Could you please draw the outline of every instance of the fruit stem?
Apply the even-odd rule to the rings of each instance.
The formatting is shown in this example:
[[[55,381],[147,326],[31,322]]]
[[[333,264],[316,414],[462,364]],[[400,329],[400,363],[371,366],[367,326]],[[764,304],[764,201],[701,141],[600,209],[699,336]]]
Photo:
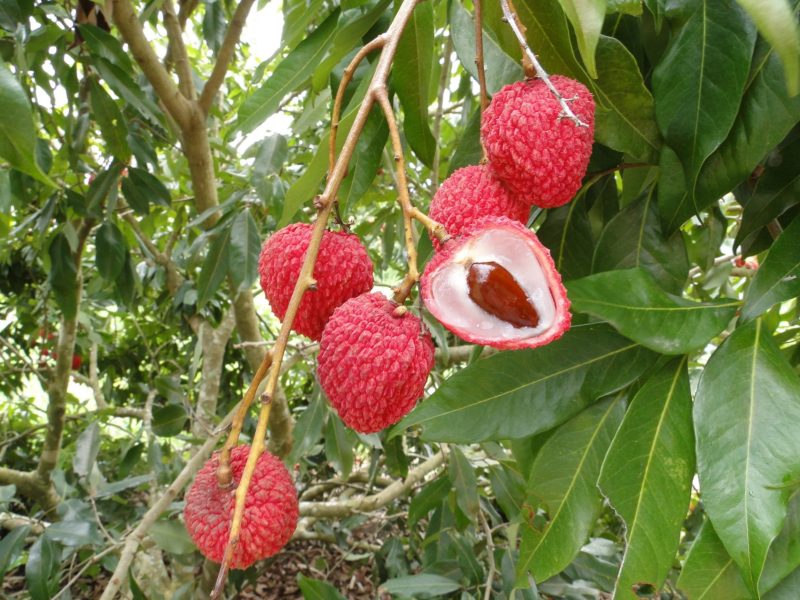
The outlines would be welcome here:
[[[391,66],[402,34],[419,0],[403,0],[391,24],[383,36],[384,40],[369,49],[375,49],[379,44],[383,46],[368,91],[363,99],[342,147],[341,153],[330,171],[325,189],[315,203],[318,208],[318,214],[314,224],[303,264],[287,308],[278,337],[273,347],[271,364],[263,397],[268,400],[274,397],[291,329],[303,296],[313,278],[313,272],[324,232],[333,207],[336,196],[371,110],[381,90],[385,91]],[[253,437],[250,452],[235,494],[235,504],[228,542],[222,563],[211,598],[219,598],[222,594],[232,558],[238,543],[246,497],[258,457],[263,452],[271,402],[262,403],[256,430]],[[331,137],[335,139],[332,123]]]
[[[522,24],[516,11],[511,5],[509,0],[500,0],[501,7],[504,15],[504,20],[509,24],[517,39],[523,51],[524,55],[530,62],[533,66],[537,75],[545,84],[561,105],[564,116],[570,119],[579,127],[589,127],[570,108],[568,104],[568,100],[564,98],[552,83],[547,73],[539,62],[526,40],[524,35],[521,30]]]

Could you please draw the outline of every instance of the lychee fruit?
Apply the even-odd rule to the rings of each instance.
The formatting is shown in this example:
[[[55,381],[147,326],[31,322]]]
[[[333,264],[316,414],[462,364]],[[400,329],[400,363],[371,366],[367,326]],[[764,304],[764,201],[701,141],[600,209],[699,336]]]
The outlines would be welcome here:
[[[560,337],[570,326],[569,300],[548,249],[544,247],[533,232],[517,222],[506,218],[487,218],[475,223],[466,236],[446,242],[443,249],[429,262],[421,279],[421,294],[424,305],[445,327],[466,341],[502,349],[534,348],[548,343]]]
[[[292,479],[287,469],[279,459],[265,451],[257,460],[255,470],[246,497],[238,544],[232,558],[230,568],[245,569],[255,562],[276,554],[289,540],[296,527],[298,516],[298,498]],[[201,553],[214,562],[221,563],[228,541],[235,504],[235,493],[243,472],[250,449],[249,445],[239,445],[231,451],[229,464],[232,472],[232,486],[224,488],[220,487],[216,474],[219,464],[219,453],[215,453],[201,468],[185,497],[184,519],[188,532]]]
[[[561,105],[542,79],[525,80],[505,86],[493,98],[482,117],[481,136],[491,168],[499,178],[524,201],[542,208],[553,208],[569,202],[579,190],[589,162],[593,143],[595,105],[592,95],[584,85],[567,77],[556,75],[549,79],[586,127],[580,126],[563,114]]]
[[[400,305],[377,293],[367,293],[347,301],[334,312],[322,335],[318,360],[318,373],[321,386],[332,405],[346,425],[359,432],[371,434],[397,422],[412,409],[424,392],[425,383],[434,363],[434,347],[430,334],[419,318]]]
[[[373,283],[373,266],[365,248],[356,235],[325,230],[322,240],[318,257],[313,273],[316,285],[305,292],[292,326],[293,331],[319,341],[324,327],[334,310],[348,299],[371,290]],[[312,224],[291,224],[280,230],[267,239],[262,248],[259,260],[259,269],[261,286],[276,316],[283,320],[312,236]]]
[[[507,217],[525,224],[530,212],[530,206],[516,198],[491,171],[486,165],[473,165],[456,170],[443,182],[431,201],[429,213],[430,218],[442,224],[450,236],[459,235],[478,219],[488,216]],[[433,239],[434,247],[438,250],[441,244],[438,240]]]

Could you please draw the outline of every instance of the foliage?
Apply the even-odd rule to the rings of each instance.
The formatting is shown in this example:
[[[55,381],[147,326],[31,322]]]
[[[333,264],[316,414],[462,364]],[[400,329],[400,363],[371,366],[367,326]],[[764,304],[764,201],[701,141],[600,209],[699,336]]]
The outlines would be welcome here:
[[[372,584],[395,597],[510,598],[631,598],[791,598],[800,585],[800,436],[800,324],[797,298],[800,293],[800,41],[797,0],[515,0],[529,43],[547,70],[583,81],[597,101],[596,141],[585,184],[571,204],[531,215],[531,225],[550,249],[572,300],[573,327],[563,338],[543,348],[492,354],[464,346],[411,299],[435,335],[438,360],[424,401],[393,429],[367,436],[350,432],[329,408],[315,378],[315,344],[292,337],[271,422],[270,446],[292,466],[303,501],[301,534],[339,548],[350,563],[368,565]],[[194,549],[180,521],[181,497],[163,496],[198,450],[209,452],[223,433],[217,427],[239,401],[280,325],[254,291],[260,240],[288,222],[312,219],[328,166],[331,102],[356,50],[386,30],[398,5],[384,0],[284,0],[280,51],[265,60],[240,43],[223,83],[213,71],[231,48],[227,32],[245,1],[132,2],[158,68],[92,5],[30,0],[0,0],[0,259],[0,529],[0,574],[9,597],[49,598],[67,587],[75,598],[109,582],[125,539],[153,505],[167,498],[126,578],[134,597],[184,597],[208,592],[216,574]],[[391,103],[400,116],[411,199],[423,211],[446,174],[481,159],[473,5],[459,0],[420,1],[400,42],[390,81]],[[407,269],[387,120],[375,106],[366,123],[338,196],[339,211],[368,247],[381,286],[397,286]],[[483,3],[483,44],[488,94],[522,77],[519,47],[494,0]],[[346,92],[335,145],[340,153],[377,63],[372,57],[359,65]],[[349,592],[325,582],[317,569],[298,578],[304,598],[348,598]],[[271,566],[265,563],[230,578],[229,590],[247,588]],[[207,106],[207,117],[184,110],[186,90]],[[421,263],[433,252],[424,231],[414,232]],[[113,21],[122,22],[130,0],[113,0]],[[246,418],[243,441],[254,435],[255,418]],[[183,27],[187,46],[176,44],[175,28]],[[411,474],[408,486],[391,486]]]

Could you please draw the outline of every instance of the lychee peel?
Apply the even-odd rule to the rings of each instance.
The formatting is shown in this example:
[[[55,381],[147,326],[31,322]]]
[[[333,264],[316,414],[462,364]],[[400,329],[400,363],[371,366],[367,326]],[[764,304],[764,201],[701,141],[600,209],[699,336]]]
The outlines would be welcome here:
[[[371,434],[397,422],[412,409],[424,392],[425,383],[434,363],[434,347],[430,334],[417,316],[378,293],[368,293],[349,300],[335,311],[322,335],[318,360],[318,373],[321,386],[333,407],[347,426],[359,432]]]
[[[298,516],[298,497],[291,477],[282,461],[265,451],[257,460],[255,470],[246,497],[238,544],[232,558],[231,568],[245,569],[257,561],[274,555],[289,541],[296,527]],[[233,477],[232,486],[223,489],[219,486],[216,474],[219,463],[217,452],[200,469],[185,498],[184,519],[188,532],[201,553],[214,562],[222,563],[228,540],[235,504],[235,493],[243,472],[250,448],[247,444],[232,449],[229,462]]]
[[[293,330],[314,340],[319,340],[326,323],[335,309],[350,298],[371,290],[373,283],[373,266],[365,248],[356,235],[343,232],[326,231],[323,236],[313,274],[317,286],[305,292],[292,326]],[[285,315],[309,245],[312,233],[312,225],[299,223],[290,225],[280,230],[267,239],[262,248],[259,260],[259,270],[261,286],[276,316],[282,320]]]
[[[542,208],[553,208],[569,202],[579,190],[589,162],[594,134],[595,102],[589,90],[582,84],[567,77],[556,75],[549,78],[553,85],[567,101],[571,109],[588,127],[578,126],[573,119],[564,116],[559,101],[541,79],[525,80],[505,86],[493,98],[482,117],[481,136],[491,168],[497,176],[523,200]]]
[[[430,218],[442,224],[450,236],[460,235],[468,227],[478,220],[488,216],[505,217],[525,223],[530,212],[530,205],[520,200],[502,184],[486,165],[473,165],[456,170],[441,185],[431,201],[429,213]],[[434,238],[434,247],[438,250],[442,244]]]
[[[446,242],[443,249],[428,263],[421,279],[421,294],[424,305],[445,327],[466,341],[501,349],[535,348],[556,340],[570,327],[571,319],[566,291],[548,249],[539,241],[534,232],[515,221],[505,218],[486,218],[475,223],[463,237]],[[519,327],[500,319],[476,304],[471,297],[468,280],[471,264],[499,264],[510,273],[527,295],[526,300],[534,306],[539,318],[537,326]]]

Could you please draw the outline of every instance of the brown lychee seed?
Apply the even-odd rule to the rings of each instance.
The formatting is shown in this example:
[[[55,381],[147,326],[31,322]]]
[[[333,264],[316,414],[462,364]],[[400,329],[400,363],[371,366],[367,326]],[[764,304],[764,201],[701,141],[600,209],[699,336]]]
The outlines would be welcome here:
[[[477,222],[462,238],[449,241],[427,266],[421,280],[423,302],[428,310],[447,328],[466,341],[502,349],[534,348],[559,338],[570,326],[569,300],[549,252],[532,232],[519,223],[508,218],[487,218]]]

